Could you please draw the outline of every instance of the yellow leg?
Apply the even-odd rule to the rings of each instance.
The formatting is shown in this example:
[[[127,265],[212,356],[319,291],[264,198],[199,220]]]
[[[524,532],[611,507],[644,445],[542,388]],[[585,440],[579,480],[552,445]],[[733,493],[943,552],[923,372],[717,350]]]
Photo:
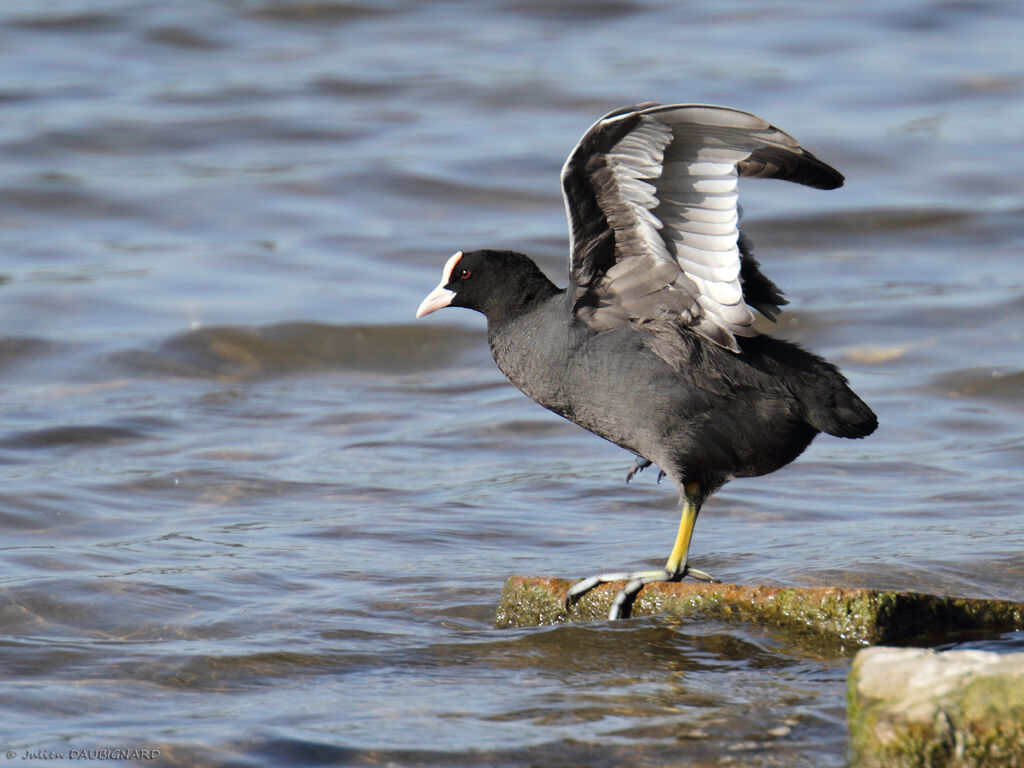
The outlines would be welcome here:
[[[717,579],[702,571],[688,567],[687,559],[693,531],[704,496],[698,483],[689,483],[685,486],[681,518],[675,543],[664,570],[609,573],[583,579],[572,586],[568,591],[565,602],[567,611],[584,594],[600,584],[623,580],[628,582],[617,594],[612,603],[608,616],[612,620],[629,615],[629,607],[636,596],[645,585],[658,582],[672,582],[679,581],[688,576],[707,582],[718,583]]]
[[[693,531],[699,512],[699,507],[693,502],[699,491],[699,486],[695,483],[686,484],[682,507],[681,518],[675,542],[671,553],[665,566],[665,570],[672,576],[678,575],[686,570],[688,553]]]

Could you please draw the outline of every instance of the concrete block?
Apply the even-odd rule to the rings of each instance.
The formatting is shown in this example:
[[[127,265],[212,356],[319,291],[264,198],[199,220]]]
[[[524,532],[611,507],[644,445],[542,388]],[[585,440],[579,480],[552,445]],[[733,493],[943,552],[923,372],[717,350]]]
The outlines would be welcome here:
[[[862,650],[855,657],[849,679],[848,710],[852,764],[856,768],[1024,768],[1024,653],[1001,654],[972,650],[938,652],[928,649],[875,647]]]

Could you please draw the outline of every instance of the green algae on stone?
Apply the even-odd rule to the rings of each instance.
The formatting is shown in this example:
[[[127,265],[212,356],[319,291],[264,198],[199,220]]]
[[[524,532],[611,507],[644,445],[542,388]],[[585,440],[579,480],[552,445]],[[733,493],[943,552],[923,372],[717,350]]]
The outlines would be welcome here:
[[[854,660],[848,687],[848,714],[853,767],[859,768],[1024,768],[1024,653],[1002,654],[980,651],[950,651],[938,653],[931,650],[876,647],[860,651]]]
[[[919,593],[862,589],[753,586],[680,582],[648,584],[639,594],[632,607],[632,615],[706,616],[744,620],[809,634],[840,644],[865,645],[899,641],[927,635],[938,636],[974,630],[1003,631],[1024,627],[1024,604],[1005,601],[944,597]],[[572,582],[564,579],[517,576],[507,579],[495,619],[496,627],[519,627],[602,620],[622,583],[596,586],[567,610],[563,601]]]
[[[502,593],[494,622],[496,628],[504,628],[528,626],[543,626],[566,622],[566,614],[563,606],[558,602],[552,600],[552,591],[549,579],[522,577],[512,577],[506,580]]]

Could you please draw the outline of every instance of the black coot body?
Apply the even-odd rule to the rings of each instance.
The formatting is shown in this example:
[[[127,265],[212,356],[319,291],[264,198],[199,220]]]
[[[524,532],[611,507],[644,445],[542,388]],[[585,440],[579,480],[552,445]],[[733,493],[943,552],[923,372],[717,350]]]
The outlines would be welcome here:
[[[600,582],[628,578],[609,615],[619,617],[646,582],[711,577],[688,566],[688,549],[694,522],[705,498],[730,479],[771,473],[796,458],[819,432],[852,439],[870,434],[878,424],[874,414],[852,391],[837,367],[793,344],[755,332],[751,307],[773,319],[785,301],[777,287],[764,276],[739,230],[735,188],[737,176],[770,176],[828,189],[841,185],[842,175],[801,148],[792,138],[753,115],[721,107],[647,104],[614,111],[592,126],[564,165],[562,181],[573,237],[569,287],[559,290],[526,255],[509,251],[478,250],[450,257],[439,285],[421,304],[417,317],[450,305],[480,310],[487,317],[489,345],[497,365],[515,386],[544,407],[615,443],[660,467],[681,491],[683,513],[677,540],[664,570],[607,574],[582,581],[570,592],[570,601]]]

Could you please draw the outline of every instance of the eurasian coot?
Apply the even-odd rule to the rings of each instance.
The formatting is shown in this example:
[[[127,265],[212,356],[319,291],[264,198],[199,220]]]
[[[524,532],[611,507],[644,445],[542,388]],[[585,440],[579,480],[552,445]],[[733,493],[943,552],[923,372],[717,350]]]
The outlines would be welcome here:
[[[718,106],[644,104],[611,111],[587,131],[564,164],[560,178],[571,231],[569,282],[564,290],[554,285],[526,255],[510,251],[481,250],[455,253],[445,264],[440,284],[418,307],[417,318],[449,305],[474,309],[486,315],[489,343],[495,362],[511,382],[539,404],[638,455],[635,470],[654,463],[678,486],[683,511],[677,537],[664,570],[606,574],[583,580],[570,589],[569,602],[602,582],[627,579],[608,616],[627,615],[633,599],[645,584],[692,577],[714,580],[687,564],[691,534],[703,501],[730,479],[768,474],[795,459],[819,432],[853,439],[873,433],[878,420],[834,365],[790,343],[756,332],[752,308],[772,319],[786,302],[777,286],[763,274],[738,226],[737,185],[738,176],[779,178],[822,189],[841,187],[843,175],[799,146],[793,138],[753,114]]]

